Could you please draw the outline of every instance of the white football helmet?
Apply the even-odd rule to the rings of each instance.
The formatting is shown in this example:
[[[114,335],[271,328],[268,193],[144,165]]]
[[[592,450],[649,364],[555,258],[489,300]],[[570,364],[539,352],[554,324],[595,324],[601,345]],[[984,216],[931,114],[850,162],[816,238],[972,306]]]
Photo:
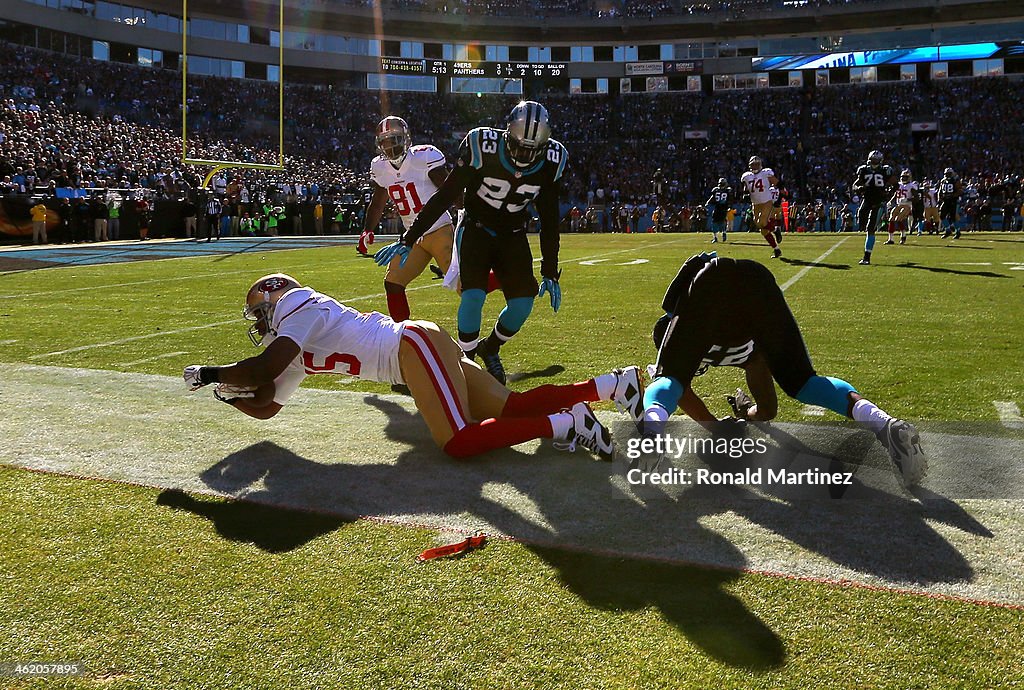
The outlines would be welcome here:
[[[261,278],[252,285],[247,294],[243,314],[247,320],[254,322],[248,329],[248,335],[255,346],[260,346],[265,336],[269,332],[276,305],[281,298],[290,290],[302,286],[299,282],[290,276],[278,273],[265,276]]]
[[[758,156],[752,156],[748,162],[748,167],[751,172],[756,173],[761,171],[763,166],[762,159]]]
[[[395,166],[400,165],[404,160],[411,145],[411,130],[404,119],[393,116],[387,116],[381,120],[377,126],[375,138],[377,147],[381,154]]]
[[[909,169],[905,169],[901,172],[900,181],[903,183],[909,183],[912,179],[912,174]]]
[[[504,141],[509,156],[518,167],[526,167],[533,164],[546,150],[551,134],[547,110],[539,103],[532,101],[520,101],[509,114],[507,128],[504,134]]]

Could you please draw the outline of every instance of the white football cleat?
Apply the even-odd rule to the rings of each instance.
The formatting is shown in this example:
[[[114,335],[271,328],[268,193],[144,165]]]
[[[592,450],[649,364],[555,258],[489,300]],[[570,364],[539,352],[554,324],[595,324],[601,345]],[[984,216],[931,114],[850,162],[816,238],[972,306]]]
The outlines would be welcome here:
[[[902,475],[905,486],[910,487],[918,484],[926,476],[928,467],[927,458],[920,444],[919,434],[915,427],[908,422],[893,418],[888,421],[878,437],[883,446],[889,451],[890,456]]]
[[[641,430],[644,410],[643,405],[643,396],[644,390],[639,367],[635,366],[616,369],[612,372],[616,378],[616,383],[612,399],[617,408],[631,417],[638,430]]]
[[[574,452],[579,445],[595,454],[601,459],[611,462],[614,450],[610,432],[599,422],[589,406],[582,402],[574,405],[568,412],[572,415],[574,422],[567,439],[553,444],[557,449]]]

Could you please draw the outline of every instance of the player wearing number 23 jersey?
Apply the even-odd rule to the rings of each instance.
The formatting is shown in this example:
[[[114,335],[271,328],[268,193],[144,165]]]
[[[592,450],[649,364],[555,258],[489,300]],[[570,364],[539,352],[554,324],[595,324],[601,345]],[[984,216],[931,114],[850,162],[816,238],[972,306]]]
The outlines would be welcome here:
[[[459,345],[470,355],[479,354],[490,373],[503,383],[505,375],[497,350],[523,327],[536,297],[550,291],[552,308],[558,310],[561,298],[558,264],[559,185],[566,168],[568,156],[565,146],[551,138],[547,110],[537,102],[522,101],[511,111],[506,130],[483,127],[471,130],[461,144],[457,164],[393,251],[401,252],[413,246],[460,193],[464,192],[465,214],[456,235],[456,251],[461,277],[462,294],[458,315]],[[481,316],[491,269],[500,281],[507,303],[489,337],[480,343]],[[540,217],[541,272],[543,284],[539,292],[526,230],[532,204]],[[378,254],[386,259],[392,249],[386,248]]]
[[[445,156],[436,147],[429,145],[411,146],[411,135],[407,123],[401,118],[390,116],[381,120],[377,127],[376,142],[380,155],[371,161],[370,174],[373,194],[364,219],[364,228],[358,248],[360,254],[366,255],[366,243],[373,243],[373,231],[377,226],[385,206],[390,200],[407,230],[447,176]],[[384,280],[384,285],[390,316],[396,321],[404,321],[410,317],[410,309],[405,289],[410,282],[422,273],[432,258],[436,260],[443,271],[447,271],[452,254],[454,231],[450,214],[445,208],[419,240],[404,262],[397,260],[390,262]]]

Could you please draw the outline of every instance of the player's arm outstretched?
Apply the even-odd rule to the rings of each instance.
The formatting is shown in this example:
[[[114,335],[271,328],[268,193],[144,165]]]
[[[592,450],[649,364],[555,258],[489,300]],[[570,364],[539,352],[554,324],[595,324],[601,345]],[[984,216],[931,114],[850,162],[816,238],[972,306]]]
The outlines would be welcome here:
[[[273,401],[276,389],[274,382],[299,355],[300,347],[288,337],[280,337],[271,342],[259,355],[225,366],[190,365],[185,368],[183,376],[186,383],[193,391],[210,384],[219,384],[213,392],[217,399],[229,404],[249,416],[259,419],[268,419],[278,413],[283,406]]]
[[[400,264],[404,265],[409,249],[429,230],[442,214],[456,202],[467,186],[469,173],[462,165],[454,168],[445,178],[438,190],[425,204],[411,227],[404,232],[399,241],[386,246],[373,255],[376,263],[382,266],[389,264],[392,258],[397,255],[403,256]]]
[[[546,292],[550,294],[550,301],[552,308],[556,313],[559,309],[561,302],[561,288],[559,284],[560,272],[558,267],[559,263],[560,237],[558,223],[558,201],[560,185],[553,183],[540,193],[535,203],[540,219],[540,245],[542,258],[541,269],[542,280],[538,296],[543,296]]]

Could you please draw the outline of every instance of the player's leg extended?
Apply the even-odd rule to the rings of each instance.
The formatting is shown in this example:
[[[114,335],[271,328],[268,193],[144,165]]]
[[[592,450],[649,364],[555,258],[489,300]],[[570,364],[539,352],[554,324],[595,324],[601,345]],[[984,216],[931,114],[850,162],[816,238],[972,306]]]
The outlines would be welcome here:
[[[437,263],[443,274],[447,272],[451,264],[454,240],[454,228],[450,224],[441,227],[428,234],[421,239],[420,244]]]
[[[472,407],[471,396],[479,396],[478,407],[482,412],[496,408],[508,391],[495,382],[485,383],[481,377],[492,378],[463,357],[461,351],[446,332],[431,322],[410,322],[404,332],[399,356],[404,377],[437,445],[452,457],[464,458],[540,438],[577,439],[601,452],[610,453],[610,437],[587,410],[577,412],[560,412],[550,415],[540,414],[512,419],[486,418],[479,422],[465,413]],[[604,444],[590,443],[573,435],[578,415],[581,422],[590,421],[603,431]],[[474,369],[467,379],[464,363]]]
[[[863,265],[870,264],[871,253],[875,244],[875,236],[877,221],[878,207],[871,207],[864,201],[858,213],[858,221],[862,231],[866,232],[866,236],[864,248],[864,255],[862,259],[859,263]]]
[[[406,286],[414,279],[421,274],[431,259],[431,255],[422,245],[422,239],[411,248],[406,258],[405,264],[401,266],[401,257],[397,256],[389,263],[384,279],[384,286],[387,299],[389,315],[397,322],[407,320],[410,315],[410,309],[406,293]]]
[[[896,210],[897,212],[897,219],[898,229],[900,233],[900,244],[905,244],[907,235],[910,228],[910,220],[912,207],[908,205],[899,205]]]
[[[755,224],[767,242],[773,249],[773,258],[781,257],[781,251],[778,246],[778,243],[773,233],[768,227],[768,223],[773,207],[771,201],[760,204],[755,204],[753,207]]]
[[[500,348],[522,328],[530,314],[539,288],[533,272],[533,261],[526,233],[514,233],[497,237],[500,247],[494,258],[493,266],[506,299],[506,305],[500,314],[491,333],[481,344],[479,353],[489,373],[504,384],[505,378],[504,370],[499,354]]]
[[[458,279],[461,284],[461,294],[457,317],[458,327],[458,343],[463,352],[470,355],[474,354],[479,342],[482,319],[482,313],[487,294],[488,276],[490,272],[494,247],[494,237],[484,228],[468,218],[460,227],[457,245],[459,273]]]

